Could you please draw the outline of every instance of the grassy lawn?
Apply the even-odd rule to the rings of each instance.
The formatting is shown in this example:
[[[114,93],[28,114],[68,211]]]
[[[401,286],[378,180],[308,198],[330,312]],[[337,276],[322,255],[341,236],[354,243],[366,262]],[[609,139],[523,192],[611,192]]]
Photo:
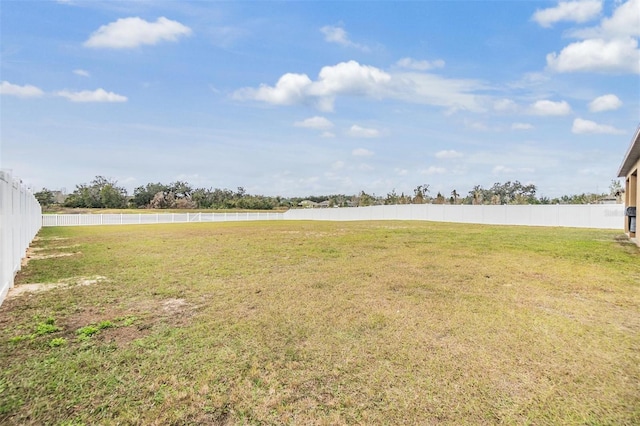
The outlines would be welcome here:
[[[135,226],[43,228],[29,262],[18,275],[16,289],[35,283],[49,284],[49,290],[9,297],[0,308],[0,424],[104,425],[115,424],[504,424],[623,425],[640,424],[640,251],[615,231],[550,228],[500,227],[421,222],[259,222]]]

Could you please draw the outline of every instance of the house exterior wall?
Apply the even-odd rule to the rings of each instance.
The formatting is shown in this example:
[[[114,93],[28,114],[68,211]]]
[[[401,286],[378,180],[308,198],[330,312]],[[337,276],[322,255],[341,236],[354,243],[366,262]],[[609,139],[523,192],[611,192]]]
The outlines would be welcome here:
[[[629,207],[636,207],[636,214],[638,213],[640,200],[640,186],[638,180],[638,176],[640,169],[640,125],[639,125],[632,140],[628,150],[625,156],[618,172],[618,177],[625,177],[625,209]],[[640,238],[637,237],[638,233],[638,224],[636,216],[636,232],[631,232],[629,216],[625,216],[624,230],[627,235],[635,241],[638,246],[640,246]]]
[[[638,160],[627,175],[625,181],[625,207],[629,207],[633,206],[638,207],[638,200],[640,200],[640,185],[638,185],[638,172],[640,169],[640,158]],[[637,232],[630,232],[629,225],[629,218],[625,216],[625,232],[632,238],[636,238]],[[637,241],[637,242],[640,247],[640,241]],[[636,223],[636,231],[637,231],[637,221]]]

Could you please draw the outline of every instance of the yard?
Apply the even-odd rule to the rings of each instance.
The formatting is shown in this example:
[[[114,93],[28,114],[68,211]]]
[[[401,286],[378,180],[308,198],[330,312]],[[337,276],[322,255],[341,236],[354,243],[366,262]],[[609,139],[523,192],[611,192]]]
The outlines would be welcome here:
[[[0,424],[104,425],[115,424],[558,424],[624,425],[640,424],[640,251],[618,231],[471,225],[422,222],[275,222],[48,228],[42,229],[17,280],[16,287],[0,308]]]

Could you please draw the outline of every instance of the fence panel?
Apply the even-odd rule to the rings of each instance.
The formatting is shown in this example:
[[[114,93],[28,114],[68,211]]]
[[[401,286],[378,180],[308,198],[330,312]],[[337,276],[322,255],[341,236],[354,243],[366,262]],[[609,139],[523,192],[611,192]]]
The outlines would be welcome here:
[[[139,213],[107,214],[46,214],[42,215],[42,226],[48,227],[53,226],[75,226],[98,225],[155,224],[215,222],[255,221],[268,220],[282,220],[284,217],[283,213],[243,212],[215,213]]]
[[[259,212],[197,213],[151,213],[129,214],[80,214],[42,215],[42,226],[118,225],[134,224],[255,221],[266,220],[313,220],[336,221],[391,220],[416,220],[501,225],[549,226],[610,229],[624,229],[624,208],[623,204],[595,205],[443,205],[424,204],[420,205],[398,205],[345,208],[293,209],[285,213]]]
[[[425,204],[421,205],[399,205],[344,208],[310,209],[294,209],[285,213],[285,220],[318,220],[341,221],[372,220],[416,220],[501,225],[550,226],[586,228],[613,229],[623,230],[624,226],[624,206],[620,204],[584,205],[442,205]]]
[[[0,296],[0,305],[9,290],[13,285],[15,276],[21,267],[21,261],[25,257],[27,248],[42,226],[42,216],[41,207],[31,192],[19,181],[14,179],[8,171],[0,171]]]

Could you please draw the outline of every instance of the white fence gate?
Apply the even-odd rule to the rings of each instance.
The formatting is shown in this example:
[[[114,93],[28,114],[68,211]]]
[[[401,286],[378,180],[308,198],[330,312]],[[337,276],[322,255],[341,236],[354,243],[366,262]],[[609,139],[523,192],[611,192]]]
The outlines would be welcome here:
[[[5,171],[0,171],[0,305],[13,284],[16,273],[20,270],[22,258],[25,257],[27,248],[41,227],[42,221],[41,206],[30,191],[19,181],[14,179],[10,173]]]

